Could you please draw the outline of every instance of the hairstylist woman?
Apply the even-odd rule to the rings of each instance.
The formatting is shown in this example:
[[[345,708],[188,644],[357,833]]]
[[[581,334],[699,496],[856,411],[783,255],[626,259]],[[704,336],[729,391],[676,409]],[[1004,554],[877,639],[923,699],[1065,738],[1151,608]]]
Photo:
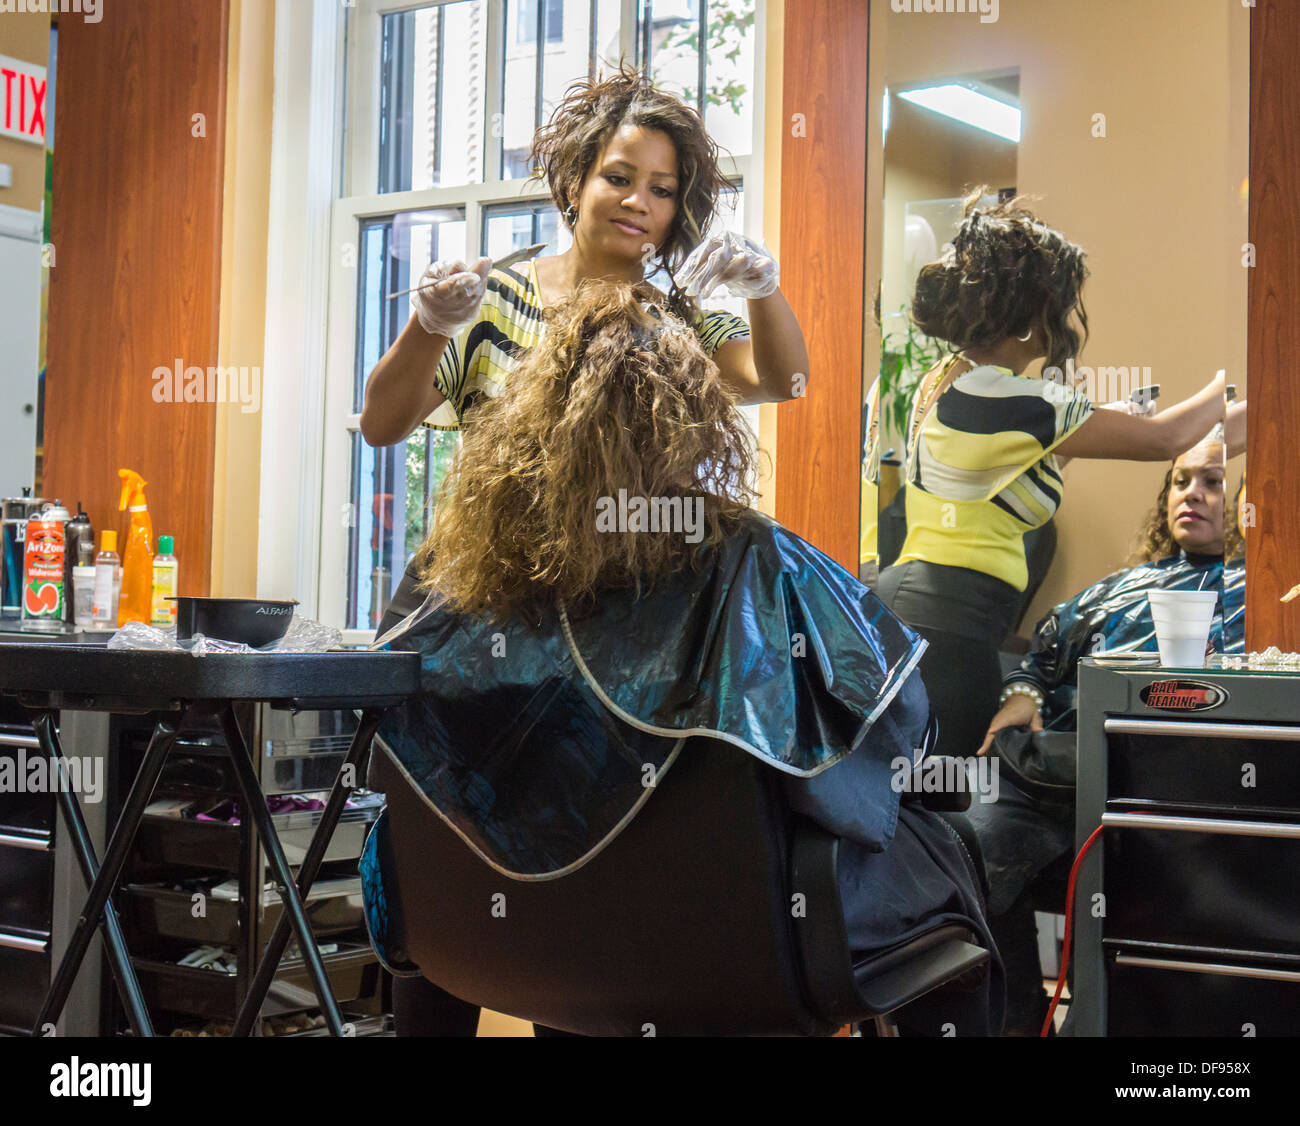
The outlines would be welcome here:
[[[362,435],[374,446],[401,442],[420,424],[453,431],[470,420],[476,399],[497,395],[524,352],[542,339],[545,309],[567,298],[584,278],[641,281],[652,258],[676,276],[666,305],[689,325],[743,404],[793,398],[795,373],[808,373],[808,357],[801,330],[778,286],[778,264],[756,243],[727,234],[701,241],[725,182],[717,163],[717,149],[696,112],[672,96],[656,90],[643,75],[625,68],[603,80],[575,83],[533,143],[533,163],[547,179],[554,202],[574,237],[568,251],[505,270],[490,271],[490,263],[434,262],[422,279],[415,315],[369,376],[361,420]],[[474,1034],[478,1010],[430,987],[418,998],[411,982],[402,982],[394,993],[399,1022],[409,1032]],[[409,566],[378,629],[381,635],[423,602],[414,568]],[[724,312],[701,313],[693,297],[707,299],[719,285],[748,300],[748,322]]]
[[[563,254],[492,272],[486,258],[471,267],[456,261],[431,264],[416,295],[416,314],[369,376],[361,419],[361,434],[375,447],[403,441],[418,425],[457,431],[475,400],[498,393],[523,351],[535,344],[543,331],[543,310],[567,297],[586,278],[641,281],[652,259],[675,275],[668,306],[691,325],[743,404],[792,399],[795,373],[808,373],[808,355],[798,322],[778,287],[778,264],[756,242],[729,234],[702,240],[725,182],[717,163],[717,149],[696,112],[627,67],[604,80],[577,82],[533,140],[533,164],[548,180],[554,202],[573,234],[573,245]],[[707,298],[720,286],[748,300],[748,322],[724,312],[701,313],[692,298]],[[380,631],[419,604],[408,567]]]
[[[1026,377],[1023,370],[1036,360],[1046,359],[1045,372],[1063,372],[1086,338],[1088,324],[1080,293],[1087,274],[1083,250],[1040,222],[1016,200],[986,208],[976,206],[985,188],[968,198],[952,251],[919,272],[911,315],[921,332],[948,343],[955,353],[927,374],[918,388],[907,437],[906,509],[908,532],[896,564],[882,571],[877,593],[894,612],[931,642],[920,669],[940,724],[940,753],[973,755],[998,709],[1001,685],[998,646],[1012,627],[1014,613],[1028,580],[1023,535],[1052,519],[1064,491],[1057,458],[1169,461],[1196,443],[1223,416],[1225,386],[1221,375],[1196,394],[1153,417],[1138,417],[1121,410],[1096,411],[1087,397],[1055,380]]]

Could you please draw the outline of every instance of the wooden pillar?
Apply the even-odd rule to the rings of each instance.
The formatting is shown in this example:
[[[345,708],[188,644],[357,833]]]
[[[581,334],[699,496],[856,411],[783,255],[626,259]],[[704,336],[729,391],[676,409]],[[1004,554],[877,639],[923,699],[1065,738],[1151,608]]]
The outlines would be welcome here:
[[[1278,598],[1300,582],[1300,460],[1296,441],[1300,431],[1300,67],[1300,6],[1292,0],[1259,0],[1251,15],[1249,238],[1257,256],[1249,277],[1247,501],[1253,506],[1254,527],[1247,527],[1247,650],[1257,652],[1273,644],[1286,651],[1300,650],[1300,599],[1282,604]]]
[[[45,416],[45,495],[84,504],[96,529],[127,529],[127,514],[118,512],[120,466],[137,470],[146,480],[155,534],[174,534],[185,573],[185,594],[209,593],[216,407],[212,402],[157,402],[154,370],[216,367],[218,360],[228,13],[228,0],[133,0],[107,5],[98,24],[68,14],[59,20],[51,233],[56,258],[51,276]]]
[[[781,194],[781,287],[800,321],[808,347],[811,370],[805,395],[778,407],[776,518],[856,574],[858,550],[865,268],[868,23],[869,5],[863,0],[786,0],[784,14],[783,119]]]

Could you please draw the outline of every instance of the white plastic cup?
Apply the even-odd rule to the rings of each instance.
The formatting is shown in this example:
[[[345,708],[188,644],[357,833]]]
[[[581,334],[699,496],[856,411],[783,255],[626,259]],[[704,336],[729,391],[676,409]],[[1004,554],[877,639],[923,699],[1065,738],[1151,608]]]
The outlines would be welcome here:
[[[1151,590],[1148,595],[1162,666],[1181,668],[1204,668],[1209,635],[1218,598],[1218,591],[1187,591]]]

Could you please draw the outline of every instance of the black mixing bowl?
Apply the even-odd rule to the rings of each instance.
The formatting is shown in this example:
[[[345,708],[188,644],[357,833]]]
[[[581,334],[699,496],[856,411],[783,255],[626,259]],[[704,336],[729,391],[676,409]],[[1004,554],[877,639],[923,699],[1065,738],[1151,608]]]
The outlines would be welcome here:
[[[243,643],[255,648],[260,648],[282,639],[289,627],[297,601],[186,596],[168,598],[177,603],[177,640],[186,640],[199,633],[212,638]]]

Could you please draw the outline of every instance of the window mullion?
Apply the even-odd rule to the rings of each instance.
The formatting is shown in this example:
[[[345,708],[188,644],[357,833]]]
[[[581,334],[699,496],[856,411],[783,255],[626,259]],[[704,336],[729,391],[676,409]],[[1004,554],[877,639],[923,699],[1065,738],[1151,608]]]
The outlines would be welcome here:
[[[546,0],[537,0],[537,11],[535,53],[534,132],[542,126],[542,95],[544,78],[545,37],[547,4]]]
[[[483,181],[493,185],[501,180],[504,127],[503,99],[505,0],[485,0],[485,32],[486,38],[485,81],[484,160]]]
[[[698,0],[699,7],[697,34],[697,109],[702,120],[706,113],[706,99],[705,95],[707,72],[706,48],[708,25],[708,0]]]
[[[639,56],[638,45],[640,40],[638,18],[638,0],[622,0],[620,16],[620,59],[635,62]]]

